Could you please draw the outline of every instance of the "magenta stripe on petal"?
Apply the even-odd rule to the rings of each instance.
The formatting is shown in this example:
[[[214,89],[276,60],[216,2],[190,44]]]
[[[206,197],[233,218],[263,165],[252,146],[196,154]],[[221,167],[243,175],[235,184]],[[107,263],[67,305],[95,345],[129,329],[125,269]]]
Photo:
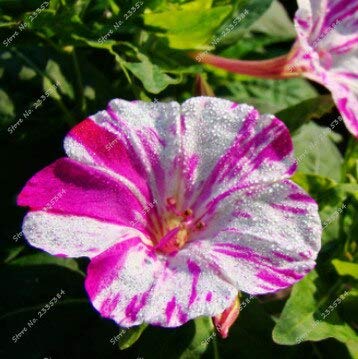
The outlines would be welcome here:
[[[237,137],[234,143],[217,164],[204,185],[201,193],[196,202],[204,202],[211,196],[214,185],[219,181],[224,183],[229,179],[237,178],[238,186],[233,186],[228,190],[220,194],[206,206],[212,213],[218,204],[225,198],[243,187],[245,183],[249,183],[250,176],[259,170],[260,165],[264,162],[275,162],[280,163],[284,157],[293,152],[293,146],[287,127],[279,120],[275,117],[268,125],[257,134],[245,142],[241,137]],[[252,159],[253,155],[251,151],[255,150],[266,143],[266,147]],[[282,177],[288,174],[282,173]],[[281,141],[276,141],[277,137]]]
[[[349,40],[344,43],[338,45],[330,49],[330,51],[341,55],[342,54],[344,54],[352,50],[358,42],[358,37]]]
[[[307,214],[307,210],[305,208],[301,208],[289,206],[287,205],[277,204],[274,203],[269,205],[274,208],[282,211],[291,213],[300,215]]]
[[[261,270],[257,275],[256,274],[257,278],[264,280],[264,281],[273,285],[277,287],[278,288],[282,288],[290,286],[293,283],[291,282],[285,281],[281,279],[280,279],[275,275],[271,273],[266,270]]]
[[[139,238],[130,238],[110,248],[106,251],[96,257],[93,258],[87,272],[86,285],[86,290],[93,301],[96,297],[104,288],[109,287],[114,279],[112,273],[115,267],[118,274],[123,266],[125,265],[130,249],[142,242]]]
[[[237,210],[233,212],[233,216],[245,218],[247,219],[252,218],[251,214],[249,214],[249,213],[238,210]]]
[[[176,300],[175,296],[173,297],[172,297],[171,301],[167,303],[166,309],[165,314],[166,312],[166,319],[168,325],[173,314],[174,310],[176,306]]]
[[[180,323],[183,324],[187,322],[188,320],[188,314],[184,312],[181,308],[182,307],[178,305],[178,318]]]
[[[239,259],[245,260],[251,262],[255,264],[261,265],[263,260],[267,258],[261,257],[258,255],[254,255],[246,252],[240,252],[232,250],[226,249],[215,249],[215,252],[220,253]]]
[[[299,24],[300,25],[305,29],[307,30],[309,27],[309,25],[307,21],[301,18],[296,17],[296,19]]]
[[[298,260],[293,257],[289,256],[283,253],[275,251],[272,251],[273,255],[288,262],[294,262]]]
[[[340,71],[336,73],[345,77],[347,77],[353,79],[358,79],[358,73],[356,73],[345,71]]]
[[[191,306],[194,302],[197,296],[197,286],[199,278],[201,271],[200,267],[193,261],[188,260],[187,264],[188,266],[189,272],[192,274],[193,278],[191,292],[189,300],[189,306]]]
[[[140,300],[137,295],[135,295],[130,302],[126,308],[125,311],[126,316],[130,318],[132,321],[136,321],[139,312],[140,312],[147,302],[150,292],[151,291],[147,291],[140,296]]]
[[[149,201],[151,197],[147,183],[144,177],[144,169],[136,154],[130,151],[120,138],[107,130],[90,119],[86,119],[72,129],[68,136],[72,138],[85,147],[85,148],[94,159],[96,163],[114,171],[115,172],[131,181]]]
[[[117,306],[119,301],[120,295],[118,294],[113,298],[107,298],[103,303],[100,309],[100,311],[104,316],[108,317],[110,316]]]
[[[316,203],[311,197],[305,194],[301,193],[293,193],[289,195],[288,198],[299,202],[310,203]]]
[[[290,277],[294,279],[296,281],[300,279],[304,276],[304,273],[298,273],[295,271],[291,269],[285,269],[273,267],[270,267],[270,270],[286,277]]]

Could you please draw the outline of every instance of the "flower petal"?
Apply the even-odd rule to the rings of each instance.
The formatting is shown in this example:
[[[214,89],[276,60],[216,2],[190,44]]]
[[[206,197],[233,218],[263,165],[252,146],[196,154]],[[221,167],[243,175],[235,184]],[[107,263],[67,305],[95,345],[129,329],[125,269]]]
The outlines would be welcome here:
[[[187,196],[188,206],[197,211],[209,210],[208,202],[217,201],[243,188],[263,183],[268,183],[287,178],[292,175],[296,168],[291,138],[285,125],[272,115],[260,115],[258,111],[247,105],[238,105],[230,101],[207,97],[198,97],[186,101],[182,106],[182,114],[185,130],[183,137],[183,167],[192,171],[186,182],[185,192]],[[190,163],[195,158],[195,166]]]
[[[234,196],[226,198],[216,206],[215,211],[208,220],[206,229],[197,233],[188,247],[200,246],[207,261],[215,264],[220,272],[240,290],[252,294],[261,294],[278,290],[290,286],[307,274],[315,266],[315,260],[320,246],[321,226],[316,203],[301,189],[297,185],[287,180],[267,186],[259,186],[241,191]]]
[[[352,87],[349,89],[346,85],[338,83],[331,82],[327,87],[331,90],[333,98],[339,111],[341,114],[348,129],[352,134],[358,138],[358,90],[356,93],[352,91]]]
[[[168,327],[173,327],[181,325],[189,320],[202,315],[213,316],[220,313],[231,304],[237,294],[236,288],[221,277],[216,275],[214,269],[204,262],[200,251],[195,252],[179,251],[175,256],[167,257],[156,254],[153,249],[146,246],[137,238],[131,238],[114,246],[92,260],[88,268],[88,273],[86,281],[86,289],[96,309],[104,316],[112,319],[122,326],[130,326],[137,325],[143,322]]]
[[[134,235],[144,237],[140,232],[132,228],[108,223],[101,221],[92,218],[58,214],[41,211],[31,211],[26,216],[23,223],[23,232],[26,238],[32,246],[42,249],[53,255],[69,257],[77,257],[86,256],[91,258],[99,254],[115,244],[120,242]]]
[[[145,173],[139,160],[136,155],[130,152],[130,148],[123,143],[120,137],[95,122],[94,118],[106,116],[106,112],[102,111],[78,124],[69,132],[64,141],[64,147],[68,156],[82,163],[94,166],[112,176],[127,186],[140,201],[145,202],[151,202],[152,198],[144,176]]]
[[[174,174],[175,160],[180,150],[180,108],[179,104],[175,102],[165,103],[148,103],[140,101],[136,101],[130,102],[119,99],[115,99],[110,102],[106,111],[101,111],[90,118],[97,124],[116,136],[119,145],[126,148],[126,152],[131,161],[146,180],[149,185],[152,197],[158,201],[156,208],[160,214],[165,210],[165,200],[172,188],[177,188],[176,176]],[[125,170],[123,174],[125,177]]]
[[[295,15],[295,25],[301,39],[306,39],[311,46],[329,50],[336,46],[346,46],[342,40],[348,40],[357,39],[357,18],[358,4],[350,0],[298,0],[298,10]]]
[[[136,228],[145,232],[146,224],[142,212],[143,206],[129,189],[120,182],[97,168],[82,164],[74,160],[66,158],[62,158],[40,171],[28,181],[26,185],[18,196],[18,205],[23,206],[28,206],[33,210],[41,210],[55,213],[68,214],[78,216],[83,216],[121,225],[129,226],[134,223]],[[139,216],[142,221],[138,220]]]
[[[180,109],[178,103],[154,104],[139,101],[131,102],[117,99],[110,102],[107,113],[103,111],[90,118],[111,133],[126,147],[133,163],[137,163],[142,172],[146,173],[153,197],[158,198],[160,213],[164,212],[167,198],[174,197],[184,207],[191,205],[199,194],[208,172],[215,168],[220,177],[217,182],[211,178],[205,185],[214,192],[215,186],[220,187],[225,180],[238,181],[236,174],[240,169],[247,183],[261,181],[261,174],[266,173],[265,180],[272,181],[290,176],[295,168],[294,159],[292,155],[292,144],[286,127],[272,116],[260,116],[258,112],[248,105],[238,105],[230,101],[209,97],[197,97],[184,102]],[[238,156],[241,156],[241,162],[231,170],[227,168],[237,161]],[[242,143],[245,147],[240,149]],[[248,161],[253,156],[253,161]]]

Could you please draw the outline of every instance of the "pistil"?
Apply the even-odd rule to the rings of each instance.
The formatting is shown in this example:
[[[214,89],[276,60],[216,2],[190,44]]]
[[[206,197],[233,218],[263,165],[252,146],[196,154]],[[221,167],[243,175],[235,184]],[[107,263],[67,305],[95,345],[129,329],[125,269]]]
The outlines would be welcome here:
[[[154,248],[157,250],[164,253],[169,254],[176,252],[186,244],[189,239],[189,234],[197,230],[201,230],[205,225],[202,221],[195,220],[193,211],[189,208],[181,212],[178,210],[176,201],[173,197],[167,198],[167,216],[165,222],[165,227],[167,231],[163,237],[159,241]]]

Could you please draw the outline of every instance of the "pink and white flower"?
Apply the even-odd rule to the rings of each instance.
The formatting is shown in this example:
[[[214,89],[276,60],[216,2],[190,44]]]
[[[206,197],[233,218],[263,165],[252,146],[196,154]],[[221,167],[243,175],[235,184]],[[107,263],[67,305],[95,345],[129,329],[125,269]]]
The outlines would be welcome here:
[[[358,2],[350,0],[298,0],[298,10],[295,15],[294,21],[298,36],[290,52],[286,55],[274,59],[259,61],[248,61],[227,59],[222,57],[208,54],[202,55],[194,53],[194,57],[204,63],[210,64],[233,72],[266,78],[283,78],[294,77],[302,75],[325,86],[331,93],[336,105],[342,116],[348,129],[354,136],[358,137],[358,87],[357,83],[358,75]]]
[[[112,319],[122,326],[133,326],[144,322],[167,327],[178,326],[198,316],[217,316],[233,303],[239,290],[254,294],[273,292],[292,285],[313,269],[320,244],[321,226],[316,203],[300,188],[288,179],[296,168],[290,136],[284,124],[272,115],[261,115],[252,107],[212,97],[196,97],[188,100],[181,105],[175,102],[153,104],[137,101],[112,100],[106,109],[86,119],[71,130],[63,144],[68,157],[57,160],[30,179],[18,197],[18,205],[31,207],[23,222],[23,232],[30,244],[58,256],[78,257],[85,256],[90,258],[85,286],[94,307],[104,316]],[[51,208],[45,207],[56,196]]]

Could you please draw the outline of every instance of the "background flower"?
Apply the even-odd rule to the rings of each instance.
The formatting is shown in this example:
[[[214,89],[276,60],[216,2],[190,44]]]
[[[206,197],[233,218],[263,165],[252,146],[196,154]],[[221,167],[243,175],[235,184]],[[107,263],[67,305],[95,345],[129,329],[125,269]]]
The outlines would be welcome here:
[[[309,1],[298,1],[299,9],[296,14],[295,21],[298,36],[290,61],[294,72],[296,67],[309,78],[322,84],[330,90],[336,105],[344,119],[346,125],[351,133],[358,137],[358,87],[357,83],[358,75],[358,3],[354,1],[343,1],[331,0]]]
[[[357,113],[358,103],[358,89],[357,85],[358,73],[358,5],[356,1],[327,0],[298,0],[299,8],[294,19],[297,32],[297,38],[290,52],[286,55],[266,60],[253,61],[235,60],[213,55],[207,53],[199,54],[195,52],[190,55],[198,61],[241,74],[266,78],[274,78],[278,79],[294,77],[302,75],[321,84],[330,90],[336,105],[344,119],[346,126],[352,134],[358,137],[358,117]]]

